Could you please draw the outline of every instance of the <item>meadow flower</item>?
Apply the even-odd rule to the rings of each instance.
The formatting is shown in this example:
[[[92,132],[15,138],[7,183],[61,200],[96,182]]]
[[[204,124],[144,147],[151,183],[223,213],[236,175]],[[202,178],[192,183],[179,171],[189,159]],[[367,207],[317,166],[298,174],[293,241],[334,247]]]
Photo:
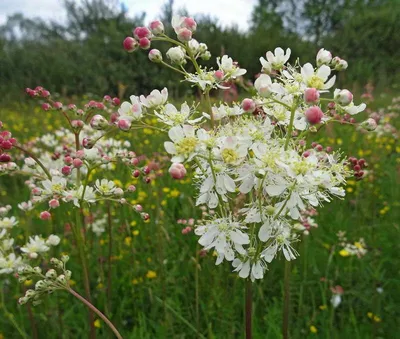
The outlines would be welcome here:
[[[254,262],[248,257],[244,256],[245,259],[236,258],[232,261],[232,265],[235,269],[234,268],[234,272],[238,272],[239,277],[245,279],[249,277],[253,283],[256,279],[261,279],[264,277],[264,273],[266,269],[266,263],[261,259]]]
[[[168,92],[167,88],[164,88],[164,89],[160,91],[158,90],[154,90],[146,97],[143,95],[140,96],[140,101],[142,105],[148,108],[155,108],[157,107],[165,104],[168,98]]]
[[[115,183],[106,179],[100,179],[102,180],[97,179],[95,183],[95,187],[98,192],[102,195],[108,196],[113,195],[116,189]]]
[[[67,183],[66,179],[58,176],[53,176],[51,181],[49,180],[42,181],[42,185],[44,189],[43,192],[44,195],[49,195],[56,194],[61,195],[64,191],[66,187]]]
[[[18,223],[18,222],[14,216],[10,217],[12,218],[5,217],[0,219],[0,228],[6,229],[10,229],[17,225]]]
[[[37,258],[39,253],[47,252],[50,248],[50,247],[46,245],[46,243],[44,239],[36,235],[36,236],[32,237],[29,237],[29,242],[25,244],[25,246],[20,248],[23,253],[26,253],[28,257],[33,259]]]
[[[159,119],[159,121],[167,125],[172,126],[187,124],[193,125],[201,121],[204,118],[200,117],[195,119],[188,119],[193,113],[185,101],[181,106],[180,112],[174,105],[169,103],[158,112],[156,110],[154,113]]]
[[[221,70],[230,77],[235,78],[245,74],[247,71],[238,67],[234,65],[232,58],[231,58],[226,55],[225,55],[221,57],[223,58],[217,58],[217,63],[219,67],[220,71]]]
[[[199,149],[200,143],[199,139],[196,136],[196,131],[195,127],[188,125],[181,126],[174,126],[169,130],[168,134],[172,142],[165,142],[164,146],[166,150],[169,154],[174,155],[170,161],[180,163],[186,160],[190,161],[195,156],[198,149]]]
[[[139,99],[139,97],[132,95],[130,98],[131,103],[127,102],[123,102],[118,110],[119,115],[120,115],[118,119],[121,120],[126,120],[131,121],[140,119],[142,116],[142,105]]]
[[[215,248],[218,254],[217,258],[216,265],[220,264],[223,260],[232,261],[235,257],[235,250],[239,253],[244,253],[243,245],[250,244],[249,236],[241,230],[246,229],[246,226],[241,224],[231,216],[224,218],[218,218],[210,221],[203,225],[196,227],[195,234],[201,236],[198,243],[203,246],[205,250],[209,250]]]
[[[0,259],[0,274],[9,274],[19,270],[17,269],[23,265],[22,258],[14,253],[10,253],[6,256],[1,256]]]
[[[283,49],[279,47],[276,47],[273,54],[270,50],[266,54],[266,55],[268,62],[274,70],[281,70],[285,64],[289,59],[291,54],[291,50],[287,47],[286,54]],[[263,63],[265,59],[261,62]]]
[[[335,75],[328,80],[328,78],[331,74],[331,70],[329,66],[323,65],[319,67],[315,72],[313,67],[310,63],[306,63],[301,69],[301,74],[303,78],[303,81],[307,87],[315,88],[318,90],[326,90],[331,88],[334,84],[336,79]]]

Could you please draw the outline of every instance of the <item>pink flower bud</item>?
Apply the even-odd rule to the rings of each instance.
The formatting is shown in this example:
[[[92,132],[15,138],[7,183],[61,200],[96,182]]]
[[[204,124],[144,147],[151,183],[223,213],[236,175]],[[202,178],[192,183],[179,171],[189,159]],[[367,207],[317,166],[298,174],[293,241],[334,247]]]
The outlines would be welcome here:
[[[214,72],[214,77],[218,80],[222,80],[224,77],[224,72],[222,70],[218,70]]]
[[[83,116],[85,113],[85,111],[81,109],[77,109],[76,114],[79,116]]]
[[[335,96],[335,100],[342,106],[346,106],[350,104],[353,100],[353,95],[349,90],[345,89],[338,91],[337,94]]]
[[[192,18],[190,17],[186,17],[183,22],[182,25],[184,27],[188,29],[192,32],[196,31],[197,25],[196,21]]]
[[[375,119],[371,118],[368,119],[361,123],[361,127],[362,127],[368,131],[372,131],[376,129],[377,127],[377,123]]]
[[[150,217],[148,213],[141,213],[141,215],[142,219],[146,221],[150,219]]]
[[[132,164],[130,165],[137,166],[139,163],[139,159],[137,158],[132,158],[130,162]]]
[[[44,98],[46,98],[50,96],[50,92],[48,90],[44,90],[41,92],[41,96]]]
[[[160,34],[164,33],[164,26],[162,22],[158,20],[154,21],[153,20],[150,24],[150,30],[152,34],[156,35],[160,35]]]
[[[136,178],[140,176],[140,171],[139,170],[135,170],[132,172],[132,176]]]
[[[149,49],[151,45],[151,41],[147,38],[142,38],[139,40],[139,44],[140,48],[145,49],[143,50]]]
[[[96,130],[101,130],[105,129],[109,125],[107,120],[101,115],[98,114],[93,116],[90,122],[91,127]]]
[[[180,41],[185,42],[190,41],[192,38],[192,31],[186,28],[182,28],[177,32],[177,36]]]
[[[169,169],[169,172],[172,178],[180,180],[178,179],[180,179],[184,178],[186,174],[186,169],[183,164],[177,163],[173,163]]]
[[[112,104],[115,106],[121,105],[120,104],[120,99],[116,97],[115,96],[112,100]]]
[[[157,49],[151,49],[148,55],[149,59],[149,60],[155,63],[159,63],[163,60],[162,53]]]
[[[2,153],[1,155],[0,153],[0,162],[5,163],[9,162],[10,160],[11,162],[11,157],[10,155],[6,153]]]
[[[43,220],[48,220],[52,217],[51,216],[50,212],[46,211],[44,211],[40,213],[40,219]]]
[[[10,140],[4,140],[0,143],[0,147],[5,150],[7,150],[11,149],[13,145]]]
[[[250,113],[254,112],[256,108],[256,104],[255,103],[252,99],[246,98],[241,103],[242,108],[245,112]]]
[[[131,126],[131,122],[130,121],[125,119],[122,119],[118,121],[118,128],[124,131],[128,131],[129,130]]]
[[[321,151],[323,150],[323,146],[319,144],[315,147],[316,150],[320,152]]]
[[[146,184],[149,184],[151,182],[151,178],[147,177],[144,179],[144,180]]]
[[[126,51],[130,53],[134,52],[138,45],[138,43],[134,38],[130,37],[126,37],[123,42],[123,47]]]
[[[305,102],[309,104],[318,102],[320,95],[320,94],[317,89],[313,88],[307,88],[304,93],[304,98]]]
[[[63,105],[61,102],[54,102],[53,105],[54,108],[57,109],[62,109]]]
[[[72,165],[74,166],[72,167],[79,168],[83,165],[83,161],[81,159],[77,158],[76,157],[73,161]]]
[[[323,113],[319,106],[312,106],[306,110],[305,115],[308,122],[312,125],[320,123],[322,119],[323,115]]]
[[[94,140],[93,142],[90,138],[83,138],[82,142],[82,146],[86,149],[90,149],[93,148],[94,144]]]
[[[136,191],[136,187],[134,185],[130,185],[128,188],[128,191],[131,192],[135,192]]]
[[[138,40],[142,39],[143,38],[150,38],[151,36],[151,31],[146,27],[136,27],[133,32],[134,33],[134,37]]]
[[[84,122],[81,120],[72,120],[71,122],[71,126],[74,128],[82,128],[84,126]]]
[[[47,111],[51,109],[52,108],[50,104],[48,103],[43,103],[42,106],[41,106],[44,111]]]
[[[117,121],[119,117],[120,116],[118,112],[115,112],[111,114],[110,118],[110,122],[113,124],[117,123]]]
[[[143,207],[139,204],[135,206],[135,210],[138,212],[142,212],[143,211]]]
[[[36,196],[40,196],[42,194],[42,190],[40,188],[36,187],[32,189],[32,192],[31,190],[32,195]]]
[[[56,199],[51,199],[49,202],[49,207],[54,209],[55,208],[59,207],[60,205],[59,201]]]
[[[304,157],[306,158],[310,156],[311,152],[309,151],[305,151],[303,154]]]
[[[333,149],[331,146],[327,146],[326,148],[326,152],[329,153],[330,153],[334,150]]]
[[[71,174],[72,170],[70,166],[66,166],[62,167],[61,171],[63,175],[67,176]]]

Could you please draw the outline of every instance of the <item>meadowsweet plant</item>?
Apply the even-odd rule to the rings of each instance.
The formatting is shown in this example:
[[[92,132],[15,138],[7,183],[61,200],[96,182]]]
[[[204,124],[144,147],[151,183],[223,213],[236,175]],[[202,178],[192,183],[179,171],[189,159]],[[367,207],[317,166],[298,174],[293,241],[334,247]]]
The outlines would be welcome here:
[[[365,104],[356,105],[350,90],[334,88],[337,73],[349,67],[346,61],[324,49],[319,50],[314,63],[291,62],[291,50],[278,47],[260,58],[260,74],[249,91],[251,95],[240,103],[211,103],[210,92],[226,88],[227,83],[240,80],[247,72],[227,54],[216,58],[216,69],[200,66],[200,61],[211,57],[206,44],[193,39],[197,25],[191,17],[174,17],[172,24],[175,35],[171,37],[164,34],[164,25],[159,21],[152,22],[149,27],[134,28],[134,36],[125,38],[123,46],[129,53],[139,49],[148,50],[157,42],[166,42],[172,45],[164,57],[158,48],[148,51],[150,61],[178,72],[189,85],[200,89],[208,109],[204,111],[199,109],[199,103],[175,105],[169,102],[167,89],[155,90],[148,96],[130,96],[130,102],[122,103],[116,123],[123,130],[134,128],[147,118],[157,118],[169,139],[164,144],[166,152],[171,156],[170,174],[178,180],[186,175],[185,164],[194,168],[193,183],[198,189],[196,204],[214,211],[195,224],[195,233],[204,249],[216,251],[216,266],[227,261],[239,277],[249,280],[248,286],[265,276],[269,263],[282,256],[288,263],[298,256],[295,245],[299,240],[299,233],[315,225],[310,217],[327,202],[345,197],[346,179],[354,175],[360,179],[363,175],[362,167],[367,165],[354,158],[349,160],[338,150],[313,142],[314,135],[331,123],[351,124],[371,131],[377,126],[370,120],[357,124],[355,116],[366,108]],[[247,317],[247,338],[251,337],[251,318]],[[285,315],[284,334],[287,338],[287,319]],[[248,304],[247,313],[252,309]]]

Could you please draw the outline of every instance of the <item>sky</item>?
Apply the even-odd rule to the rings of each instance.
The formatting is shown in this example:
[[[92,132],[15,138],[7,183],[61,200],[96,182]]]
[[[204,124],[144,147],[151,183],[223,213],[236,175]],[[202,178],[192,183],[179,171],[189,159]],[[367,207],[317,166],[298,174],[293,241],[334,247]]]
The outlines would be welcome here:
[[[247,30],[252,10],[256,0],[175,0],[174,9],[186,8],[190,15],[203,14],[209,14],[213,17],[217,17],[220,23],[224,26],[236,25],[243,30]],[[57,21],[64,20],[65,16],[62,4],[62,0],[0,0],[0,24],[4,24],[8,15],[18,12],[22,12],[27,18],[40,17],[44,19],[51,19]],[[158,18],[161,8],[166,0],[118,0],[124,4],[128,10],[128,15],[134,16],[136,14],[142,12],[146,12],[146,22],[153,20]]]

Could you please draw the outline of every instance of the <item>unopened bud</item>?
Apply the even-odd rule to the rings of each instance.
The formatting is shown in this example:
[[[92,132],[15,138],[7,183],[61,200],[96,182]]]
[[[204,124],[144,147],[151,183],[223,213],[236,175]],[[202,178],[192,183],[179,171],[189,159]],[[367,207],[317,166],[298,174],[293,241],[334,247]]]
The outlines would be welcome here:
[[[163,61],[162,53],[157,49],[153,49],[151,50],[150,51],[148,55],[149,59],[149,60],[155,63],[161,63],[162,59]]]

